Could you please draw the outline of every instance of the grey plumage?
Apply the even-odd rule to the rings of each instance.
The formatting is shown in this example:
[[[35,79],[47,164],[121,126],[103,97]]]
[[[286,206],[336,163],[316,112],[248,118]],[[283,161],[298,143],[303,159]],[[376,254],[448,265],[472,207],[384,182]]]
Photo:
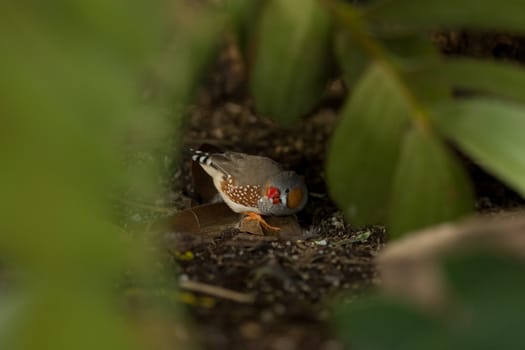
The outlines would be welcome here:
[[[200,151],[194,151],[193,160],[212,167],[220,171],[224,174],[232,177],[237,180],[237,185],[259,184],[264,182],[271,176],[282,171],[281,166],[276,162],[266,157],[252,155],[236,152],[213,153],[213,154]]]

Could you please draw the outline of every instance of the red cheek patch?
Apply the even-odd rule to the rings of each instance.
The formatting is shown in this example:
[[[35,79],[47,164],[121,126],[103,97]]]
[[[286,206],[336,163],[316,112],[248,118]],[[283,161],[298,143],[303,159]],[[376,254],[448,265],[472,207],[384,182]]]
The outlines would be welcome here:
[[[280,197],[280,192],[277,188],[273,187],[269,187],[267,191],[267,197],[271,200],[273,204],[277,204],[281,202]]]

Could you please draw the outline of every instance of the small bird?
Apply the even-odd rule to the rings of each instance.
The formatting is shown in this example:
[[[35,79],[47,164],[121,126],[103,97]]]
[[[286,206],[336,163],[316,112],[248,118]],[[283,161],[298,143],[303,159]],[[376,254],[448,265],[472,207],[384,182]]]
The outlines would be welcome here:
[[[271,215],[280,216],[291,215],[303,209],[307,201],[308,193],[303,179],[296,172],[283,170],[278,163],[266,157],[250,155],[236,152],[210,153],[197,150],[191,150],[192,160],[199,163],[204,170],[211,176],[215,187],[224,201],[234,212],[243,213],[250,219],[257,220],[265,229],[278,230],[280,228],[269,225],[260,215]]]

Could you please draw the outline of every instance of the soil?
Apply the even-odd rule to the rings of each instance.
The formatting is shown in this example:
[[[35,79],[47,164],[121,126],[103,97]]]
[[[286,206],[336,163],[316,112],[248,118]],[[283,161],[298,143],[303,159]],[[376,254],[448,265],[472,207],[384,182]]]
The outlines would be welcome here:
[[[330,316],[334,298],[355,298],[368,288],[379,284],[373,260],[386,242],[387,235],[381,226],[354,228],[344,221],[341,213],[330,199],[324,180],[324,162],[329,139],[337,121],[336,115],[346,93],[344,86],[336,80],[316,110],[292,128],[284,128],[269,120],[255,114],[252,102],[247,95],[244,68],[234,47],[226,45],[194,105],[189,110],[189,121],[184,138],[184,147],[195,147],[204,143],[215,145],[224,149],[267,156],[304,175],[311,194],[308,205],[297,217],[306,234],[299,240],[284,240],[269,236],[254,236],[230,229],[209,240],[191,242],[183,248],[191,252],[191,258],[182,258],[184,251],[171,252],[173,273],[183,280],[191,280],[254,296],[253,302],[240,302],[212,296],[213,303],[191,303],[186,306],[194,321],[197,335],[205,349],[317,349],[334,350],[345,348],[332,331]],[[446,54],[496,55],[495,51],[509,59],[522,60],[523,50],[522,40],[506,35],[491,35],[490,39],[464,33],[436,34],[436,41]],[[522,199],[471,162],[465,160],[475,184],[478,196],[477,206],[481,210],[495,210],[523,205]],[[192,193],[189,161],[183,161],[173,177],[173,191],[177,193],[176,198],[190,198]],[[471,52],[474,45],[476,52]]]

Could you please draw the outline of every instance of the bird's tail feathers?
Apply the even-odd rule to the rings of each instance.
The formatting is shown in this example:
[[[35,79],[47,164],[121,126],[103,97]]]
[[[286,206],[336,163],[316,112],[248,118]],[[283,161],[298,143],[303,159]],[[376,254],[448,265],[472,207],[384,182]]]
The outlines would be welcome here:
[[[193,161],[210,166],[212,166],[212,163],[211,154],[207,152],[199,151],[201,150],[190,149],[191,157]]]

